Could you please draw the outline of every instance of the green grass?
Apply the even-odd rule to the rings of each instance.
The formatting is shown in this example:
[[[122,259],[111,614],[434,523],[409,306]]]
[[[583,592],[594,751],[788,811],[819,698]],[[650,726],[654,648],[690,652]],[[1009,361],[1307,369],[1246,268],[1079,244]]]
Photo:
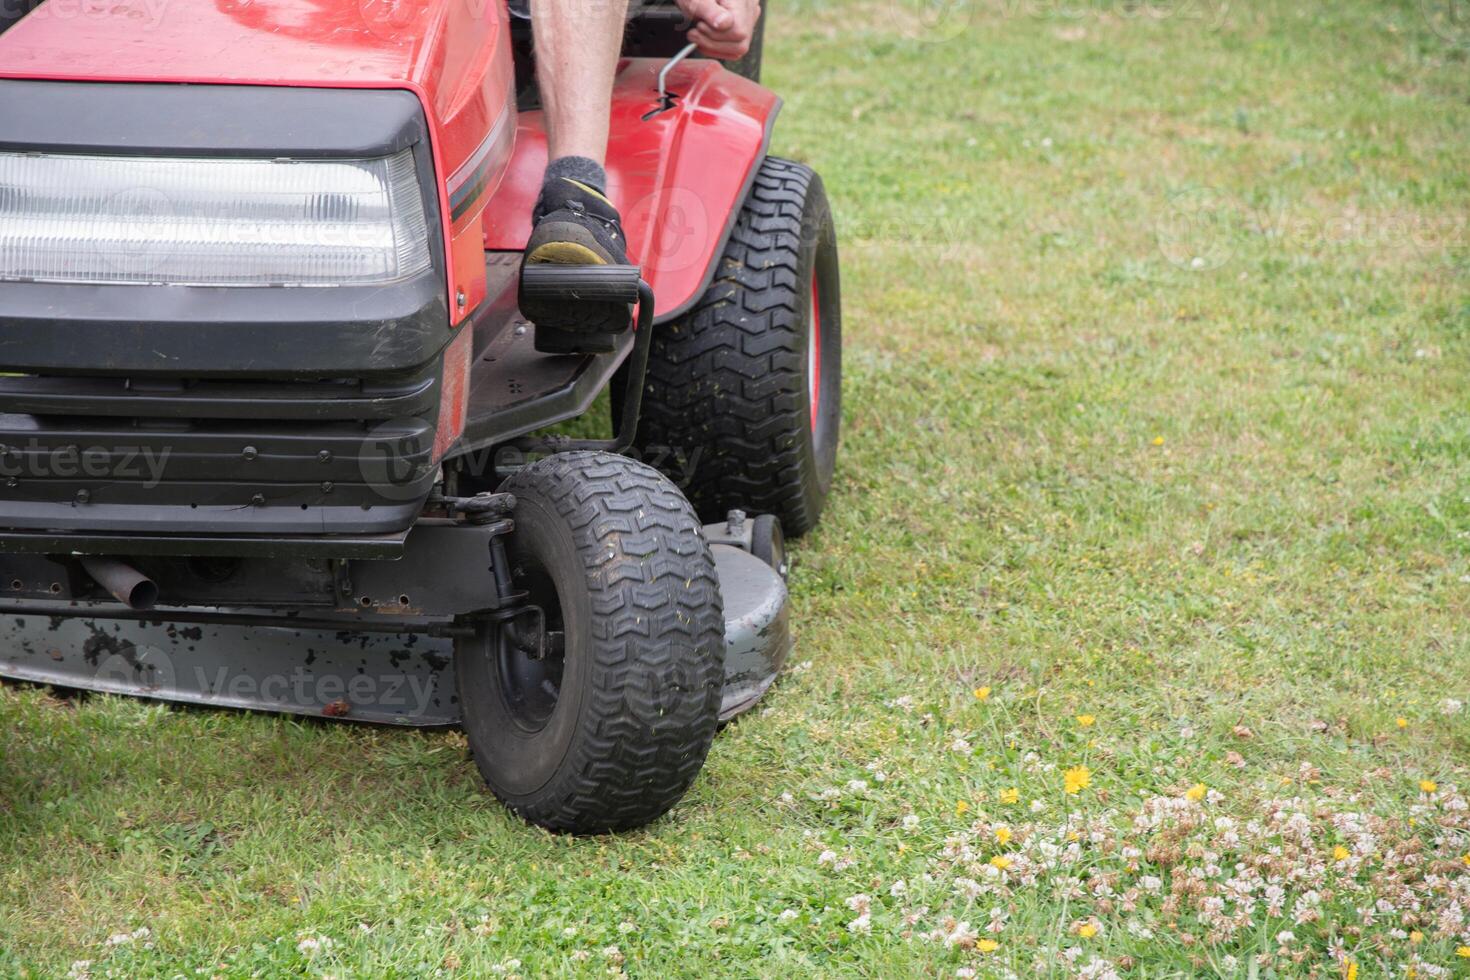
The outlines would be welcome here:
[[[1470,789],[1470,711],[1444,701],[1470,701],[1470,166],[1470,37],[1436,34],[1417,2],[1178,4],[971,2],[913,32],[918,1],[791,3],[774,7],[765,80],[787,99],[774,150],[810,162],[824,174],[842,235],[846,349],[844,448],[824,525],[796,548],[792,604],[801,663],[756,712],[724,732],[686,802],[648,831],[611,839],[559,839],[521,825],[484,792],[457,733],[420,734],[168,707],[101,696],[63,703],[36,689],[0,689],[0,974],[58,975],[85,959],[94,975],[417,975],[428,973],[743,975],[1069,974],[1096,956],[1129,976],[1232,975],[1401,976],[1413,956],[1466,975],[1470,889],[1470,833],[1456,784]],[[1210,927],[1186,881],[1217,852],[1224,867],[1264,854],[1289,881],[1283,915],[1259,907],[1228,935]],[[1296,798],[1311,832],[1288,842],[1270,825],[1224,841],[1214,819],[1265,820],[1273,797]],[[987,923],[994,908],[1008,916],[991,952],[922,936]],[[1162,828],[1131,827],[1158,797],[1181,807]],[[1077,856],[1020,874],[1048,839]],[[999,886],[985,877],[988,857],[1006,851],[1020,862]],[[1292,906],[1309,889],[1320,895],[1318,917],[1294,924]],[[1064,794],[1062,770],[1089,767],[1089,787]],[[1359,911],[1379,896],[1395,907],[1369,923]],[[871,895],[870,932],[849,928],[863,903]],[[1145,874],[1162,878],[1164,894],[1134,893]]]

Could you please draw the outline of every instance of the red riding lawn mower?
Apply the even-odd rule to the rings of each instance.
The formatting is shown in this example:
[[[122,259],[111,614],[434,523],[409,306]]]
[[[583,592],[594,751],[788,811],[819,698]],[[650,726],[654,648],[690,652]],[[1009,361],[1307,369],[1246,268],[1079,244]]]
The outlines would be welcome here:
[[[636,828],[670,809],[697,776],[719,723],[756,703],[789,653],[782,531],[798,536],[816,524],[833,476],[840,413],[841,331],[837,250],[821,181],[809,168],[765,153],[779,99],[756,83],[760,50],[734,66],[673,56],[684,43],[674,8],[645,6],[631,24],[611,108],[610,195],[623,213],[633,266],[520,267],[547,150],[533,83],[529,26],[498,4],[457,0],[229,0],[166,6],[141,0],[91,4],[52,0],[0,21],[0,677],[189,702],[414,725],[461,725],[489,788],[527,821],[567,832]],[[575,349],[543,342],[518,309],[526,299],[628,304],[628,328]],[[583,415],[570,434],[545,429]]]

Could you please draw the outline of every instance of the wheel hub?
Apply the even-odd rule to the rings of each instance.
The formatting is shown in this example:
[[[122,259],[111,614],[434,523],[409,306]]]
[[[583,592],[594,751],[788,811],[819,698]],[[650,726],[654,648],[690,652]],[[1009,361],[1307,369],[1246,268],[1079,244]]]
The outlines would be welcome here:
[[[501,682],[502,699],[509,714],[518,725],[530,732],[540,731],[551,718],[559,701],[565,664],[565,636],[560,605],[554,584],[544,568],[535,562],[520,561],[512,568],[512,580],[517,590],[524,593],[526,605],[518,613],[501,624],[496,632],[494,655]]]

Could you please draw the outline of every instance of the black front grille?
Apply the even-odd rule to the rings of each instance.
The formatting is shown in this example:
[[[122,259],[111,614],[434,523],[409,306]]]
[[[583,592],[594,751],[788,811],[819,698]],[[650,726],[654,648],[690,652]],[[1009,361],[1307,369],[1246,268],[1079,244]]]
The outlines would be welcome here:
[[[300,421],[333,419],[364,420],[431,415],[436,410],[438,373],[436,369],[385,380],[334,378],[300,381],[98,377],[65,377],[18,375],[0,377],[0,414],[74,415],[144,419],[263,419]]]
[[[436,360],[416,370],[382,378],[271,379],[29,375],[0,375],[0,528],[74,531],[313,534],[387,532],[404,529],[433,479],[432,450],[439,397],[440,362]]]

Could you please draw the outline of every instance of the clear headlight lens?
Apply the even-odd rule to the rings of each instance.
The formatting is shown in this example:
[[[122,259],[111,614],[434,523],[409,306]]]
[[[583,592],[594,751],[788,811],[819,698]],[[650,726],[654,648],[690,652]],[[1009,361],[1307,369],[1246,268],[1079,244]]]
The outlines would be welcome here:
[[[134,157],[0,152],[0,279],[70,282],[246,286],[374,284],[400,280],[431,267],[427,223],[410,150],[375,159],[291,160]]]

